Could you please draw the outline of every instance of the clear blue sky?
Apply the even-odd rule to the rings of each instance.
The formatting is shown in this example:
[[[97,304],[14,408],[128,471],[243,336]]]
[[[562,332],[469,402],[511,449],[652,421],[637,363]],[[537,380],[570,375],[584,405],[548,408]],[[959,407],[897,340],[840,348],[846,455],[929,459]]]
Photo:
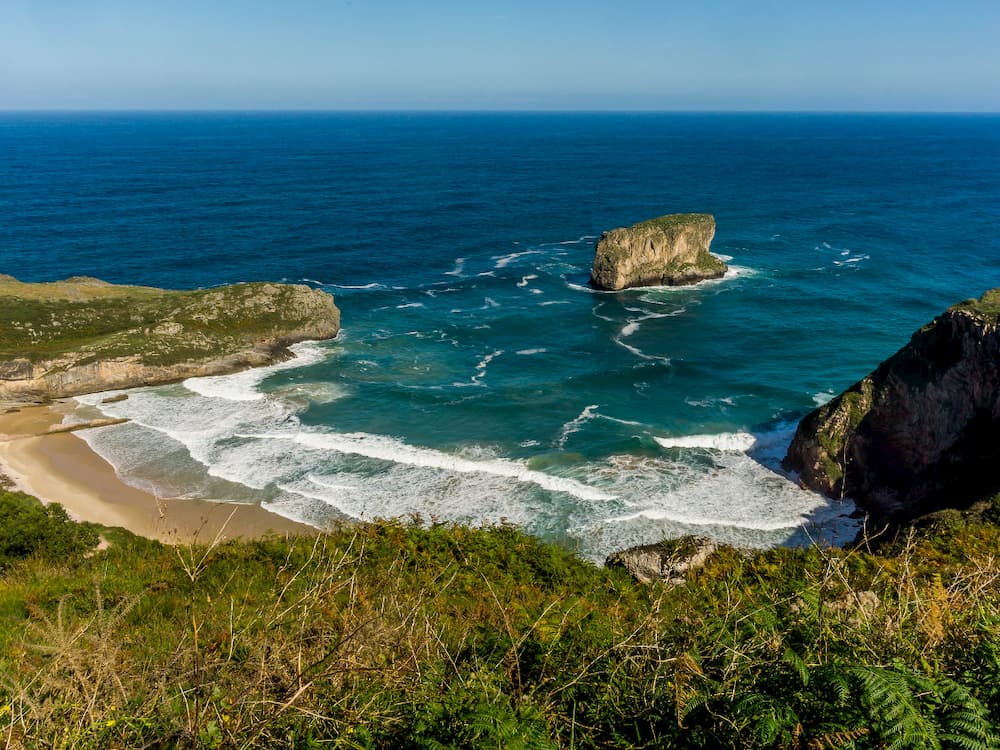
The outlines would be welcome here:
[[[1000,0],[495,0],[272,0],[0,0],[0,109],[481,109],[888,110],[1000,111]]]

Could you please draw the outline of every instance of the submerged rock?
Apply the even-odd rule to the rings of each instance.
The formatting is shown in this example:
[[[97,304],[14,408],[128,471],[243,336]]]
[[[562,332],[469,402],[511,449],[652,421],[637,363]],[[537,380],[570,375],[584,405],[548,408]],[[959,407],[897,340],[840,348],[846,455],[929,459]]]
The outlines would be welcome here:
[[[615,291],[631,287],[692,284],[702,280],[722,277],[728,268],[723,261],[709,252],[709,247],[715,233],[715,220],[710,214],[672,214],[642,222],[626,228],[614,229],[603,233],[596,246],[590,284],[596,288]]]
[[[879,519],[906,520],[941,508],[964,507],[1000,488],[1000,289],[995,289],[976,299],[957,304],[915,333],[909,343],[875,370],[832,401],[807,415],[798,427],[784,462],[787,469],[799,472],[802,485],[832,497],[848,496]]]
[[[249,283],[192,291],[173,291],[142,287],[113,285],[84,276],[46,284],[27,284],[8,277],[0,279],[0,400],[39,400],[177,381],[195,376],[224,374],[289,358],[288,346],[299,341],[334,338],[339,330],[339,313],[330,294],[301,285]]]

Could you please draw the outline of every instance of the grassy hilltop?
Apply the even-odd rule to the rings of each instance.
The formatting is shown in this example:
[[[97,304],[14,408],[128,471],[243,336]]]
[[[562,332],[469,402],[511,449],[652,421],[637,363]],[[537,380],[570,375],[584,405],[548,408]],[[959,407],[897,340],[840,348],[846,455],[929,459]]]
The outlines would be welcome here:
[[[16,397],[23,394],[54,397],[173,380],[194,375],[217,374],[267,362],[296,340],[333,338],[339,329],[339,312],[328,294],[304,286],[269,283],[247,283],[189,291],[175,291],[136,286],[113,285],[84,276],[57,282],[29,285],[5,275],[0,282],[0,396]]]
[[[59,512],[44,513],[32,498],[8,492],[0,502],[0,627],[0,729],[8,747],[21,748],[914,748],[996,748],[1000,702],[1000,526],[951,513],[881,556],[838,549],[777,549],[749,554],[722,547],[682,586],[636,584],[621,570],[597,567],[508,527],[476,529],[383,522],[335,530],[316,539],[284,539],[173,548],[108,529],[109,548],[93,554],[94,530],[74,532]],[[14,538],[38,540],[33,548],[11,548]],[[1000,515],[1000,499],[985,509],[988,519]]]

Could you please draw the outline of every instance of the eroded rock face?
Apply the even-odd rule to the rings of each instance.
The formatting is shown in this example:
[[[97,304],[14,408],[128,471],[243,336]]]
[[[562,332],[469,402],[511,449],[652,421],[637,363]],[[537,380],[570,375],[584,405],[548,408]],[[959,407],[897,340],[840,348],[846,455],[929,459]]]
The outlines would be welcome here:
[[[715,232],[715,220],[709,214],[672,214],[603,233],[596,246],[591,283],[596,288],[615,291],[631,287],[687,284],[724,275],[727,269],[724,262],[708,251]]]
[[[942,508],[963,507],[1000,489],[1000,288],[955,306],[915,333],[908,344],[860,382],[802,419],[784,462],[787,469],[799,472],[801,484],[831,497],[848,496],[877,517],[904,520]]]
[[[51,284],[24,284],[10,278],[0,280],[0,295],[6,298],[0,353],[0,400],[25,401],[58,398],[86,393],[172,382],[195,376],[224,374],[289,358],[289,345],[306,340],[335,338],[339,330],[339,312],[329,294],[306,286],[265,283],[241,284],[189,292],[176,292],[139,287],[120,287],[91,279],[77,278]]]
[[[695,536],[687,536],[679,539],[648,545],[640,545],[616,552],[607,558],[606,563],[609,567],[624,567],[639,583],[650,583],[656,581],[662,581],[675,585],[683,585],[689,572],[703,566],[708,559],[719,547],[715,542],[705,537]]]

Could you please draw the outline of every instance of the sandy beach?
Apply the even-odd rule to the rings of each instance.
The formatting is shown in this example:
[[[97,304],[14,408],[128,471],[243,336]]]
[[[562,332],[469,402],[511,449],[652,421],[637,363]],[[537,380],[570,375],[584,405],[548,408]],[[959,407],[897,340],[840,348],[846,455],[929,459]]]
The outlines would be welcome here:
[[[59,502],[75,519],[125,528],[139,535],[170,543],[211,542],[217,539],[251,538],[274,534],[316,534],[315,528],[289,520],[255,505],[158,497],[124,483],[110,464],[92,450],[84,440],[70,432],[48,432],[61,423],[63,416],[56,404],[51,406],[29,406],[0,415],[0,470],[15,482],[17,488],[47,502]]]

